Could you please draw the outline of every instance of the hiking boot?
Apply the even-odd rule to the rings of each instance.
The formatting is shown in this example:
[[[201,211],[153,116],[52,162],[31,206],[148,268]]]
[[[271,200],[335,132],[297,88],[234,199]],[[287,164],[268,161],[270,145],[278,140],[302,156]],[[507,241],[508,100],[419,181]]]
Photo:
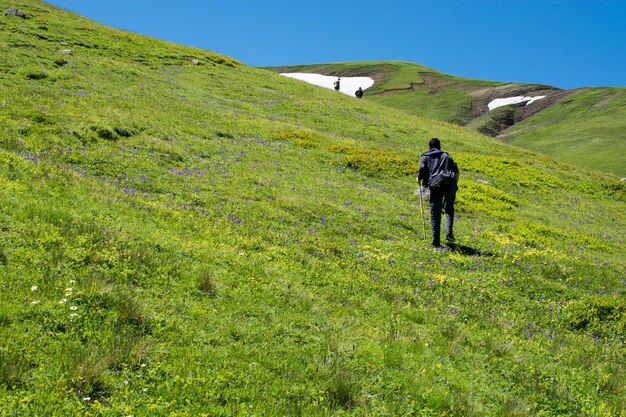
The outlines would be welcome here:
[[[455,243],[455,239],[454,236],[447,236],[446,238],[446,242],[449,243]]]

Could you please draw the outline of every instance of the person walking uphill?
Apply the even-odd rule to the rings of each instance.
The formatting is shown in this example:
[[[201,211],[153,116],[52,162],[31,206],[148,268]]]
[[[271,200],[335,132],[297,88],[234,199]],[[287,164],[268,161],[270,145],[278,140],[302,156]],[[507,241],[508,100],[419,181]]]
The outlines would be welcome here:
[[[432,245],[436,247],[440,247],[441,211],[444,210],[446,218],[445,226],[446,236],[446,241],[453,243],[455,240],[453,231],[454,217],[454,207],[460,172],[457,165],[449,154],[442,151],[439,138],[433,138],[428,142],[429,150],[422,154],[419,167],[417,180],[424,190],[427,188],[430,190],[430,218],[432,233]]]

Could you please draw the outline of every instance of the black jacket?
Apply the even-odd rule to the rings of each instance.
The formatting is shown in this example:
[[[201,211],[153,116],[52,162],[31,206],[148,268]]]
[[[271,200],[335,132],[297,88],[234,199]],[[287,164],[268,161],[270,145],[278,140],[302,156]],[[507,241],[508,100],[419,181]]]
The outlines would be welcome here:
[[[418,179],[421,180],[423,184],[428,184],[430,177],[439,174],[443,174],[446,166],[446,159],[448,159],[447,166],[448,170],[452,173],[458,173],[459,170],[457,164],[455,163],[450,155],[438,149],[433,148],[422,154],[418,171]]]

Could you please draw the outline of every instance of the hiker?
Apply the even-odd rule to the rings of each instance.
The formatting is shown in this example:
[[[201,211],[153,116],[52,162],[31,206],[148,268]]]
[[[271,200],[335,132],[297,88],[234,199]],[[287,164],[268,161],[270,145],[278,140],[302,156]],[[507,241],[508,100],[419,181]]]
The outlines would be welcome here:
[[[432,244],[435,248],[440,246],[440,237],[441,215],[442,207],[446,216],[445,228],[446,234],[446,241],[453,244],[455,240],[453,231],[454,213],[454,206],[460,173],[457,165],[449,154],[442,151],[439,138],[433,138],[428,142],[429,150],[422,154],[418,171],[417,181],[421,186],[422,190],[428,189],[430,193],[430,218],[432,233]]]
[[[355,91],[355,96],[360,99],[361,98],[363,97],[363,91],[361,87],[360,86],[356,92]]]
[[[337,91],[339,91],[340,87],[340,76],[334,83],[334,89]]]

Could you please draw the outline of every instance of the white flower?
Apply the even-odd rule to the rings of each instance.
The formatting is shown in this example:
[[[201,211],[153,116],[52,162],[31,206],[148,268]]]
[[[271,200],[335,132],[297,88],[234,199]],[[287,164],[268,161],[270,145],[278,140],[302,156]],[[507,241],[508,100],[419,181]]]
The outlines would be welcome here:
[[[35,305],[40,303],[40,300],[36,300],[31,302],[33,303],[31,304]]]
[[[73,290],[73,288],[69,287],[70,288],[66,288],[65,291],[71,293]]]
[[[76,317],[79,315],[75,313],[71,313],[70,316],[72,318]]]
[[[72,280],[69,281],[69,284],[72,285],[76,283],[76,281],[72,279]]]
[[[37,285],[34,285],[31,287],[31,291],[35,291],[38,290],[39,287]]]
[[[63,304],[67,302],[67,299],[65,298],[63,299],[62,299],[58,302],[61,304]]]
[[[85,401],[89,401],[92,399],[89,397],[83,397],[83,400]]]
[[[70,310],[75,311],[79,308],[76,306],[72,306],[71,305]]]

